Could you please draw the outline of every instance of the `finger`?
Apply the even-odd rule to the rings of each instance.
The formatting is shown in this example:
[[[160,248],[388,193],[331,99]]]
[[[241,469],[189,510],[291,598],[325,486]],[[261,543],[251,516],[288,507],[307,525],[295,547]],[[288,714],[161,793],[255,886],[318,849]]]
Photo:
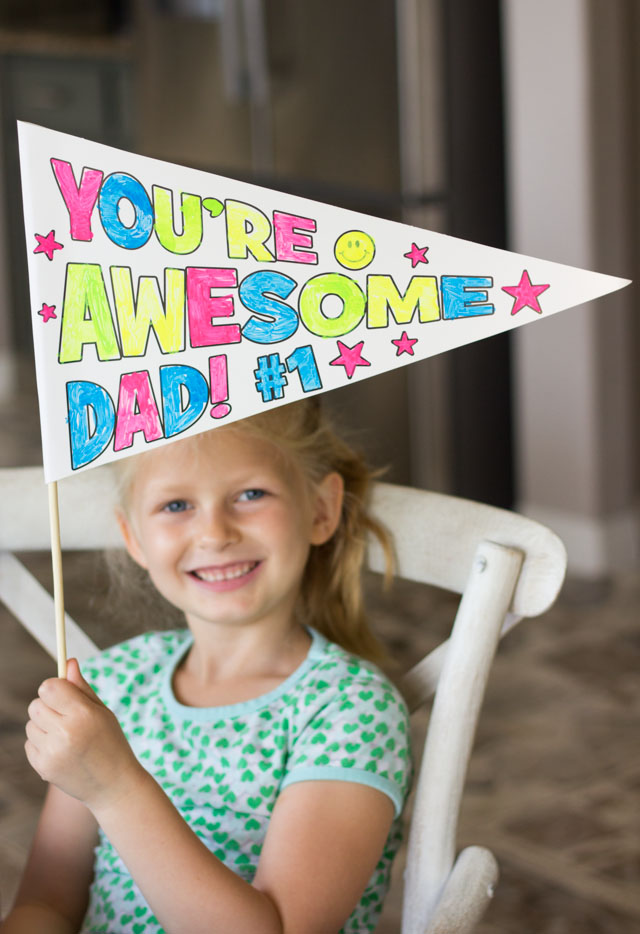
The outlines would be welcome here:
[[[50,678],[42,682],[37,691],[38,697],[49,709],[54,710],[58,713],[62,713],[62,707],[64,706],[65,698],[64,689],[62,689],[62,679]]]
[[[39,774],[41,778],[44,778],[41,770],[42,766],[40,761],[39,752],[36,746],[28,738],[24,745],[25,753],[28,760],[33,769]]]
[[[67,665],[67,680],[82,691],[90,700],[96,701],[97,697],[95,693],[83,676],[80,670],[79,664],[77,658],[69,658]]]
[[[47,738],[47,734],[36,724],[30,719],[24,729],[27,736],[27,740],[25,744],[25,750],[30,763],[35,768],[34,764],[36,757],[40,758],[40,748]],[[30,749],[27,751],[27,746]]]
[[[72,682],[66,679],[51,678],[43,681],[38,690],[38,695],[50,709],[64,716],[76,709],[79,704],[83,706],[87,704],[90,699],[84,691]]]
[[[56,722],[60,720],[60,714],[48,706],[42,699],[38,697],[33,700],[29,705],[27,712],[30,719],[42,728],[46,732],[53,728]]]
[[[29,720],[25,727],[25,732],[28,738],[37,749],[39,743],[47,734],[45,730],[41,728],[38,724],[31,720]]]

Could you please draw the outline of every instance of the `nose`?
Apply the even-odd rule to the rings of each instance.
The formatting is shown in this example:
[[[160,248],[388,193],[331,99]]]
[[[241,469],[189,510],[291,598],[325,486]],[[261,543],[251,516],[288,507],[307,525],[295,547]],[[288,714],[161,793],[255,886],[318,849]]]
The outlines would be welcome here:
[[[198,543],[204,547],[213,547],[220,550],[238,542],[240,537],[240,531],[230,511],[224,503],[216,503],[202,510],[198,531]]]

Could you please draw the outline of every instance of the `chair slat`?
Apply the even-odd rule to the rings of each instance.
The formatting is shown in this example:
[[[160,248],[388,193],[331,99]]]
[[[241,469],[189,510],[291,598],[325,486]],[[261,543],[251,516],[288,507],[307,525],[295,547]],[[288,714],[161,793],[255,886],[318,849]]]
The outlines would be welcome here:
[[[49,654],[54,659],[57,655],[56,637],[54,622],[54,602],[52,597],[47,591],[15,556],[6,552],[0,552],[0,596],[7,607]],[[98,651],[95,644],[69,615],[65,614],[66,641],[68,657],[76,657],[80,662]]]
[[[96,468],[58,482],[62,548],[66,550],[94,550],[109,547],[120,547],[122,543],[114,516],[116,493],[111,471],[107,468]],[[0,469],[0,549],[12,551],[50,550],[47,492],[42,467]]]

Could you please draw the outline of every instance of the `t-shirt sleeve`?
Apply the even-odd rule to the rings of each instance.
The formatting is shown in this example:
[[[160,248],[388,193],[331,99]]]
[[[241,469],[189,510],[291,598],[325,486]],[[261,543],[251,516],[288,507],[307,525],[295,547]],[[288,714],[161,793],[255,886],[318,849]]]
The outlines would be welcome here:
[[[288,761],[288,768],[281,787],[306,780],[332,780],[356,782],[379,789],[393,800],[396,817],[400,814],[409,789],[412,773],[409,726],[407,708],[399,692],[384,677],[373,674],[369,678],[359,679],[348,684],[341,684],[328,702],[317,711],[294,740]]]

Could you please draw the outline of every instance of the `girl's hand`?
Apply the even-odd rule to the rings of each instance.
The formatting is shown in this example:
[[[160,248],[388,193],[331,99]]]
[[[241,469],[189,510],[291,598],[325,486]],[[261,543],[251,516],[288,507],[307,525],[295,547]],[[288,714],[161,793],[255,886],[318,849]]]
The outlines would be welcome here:
[[[82,676],[76,659],[69,659],[66,679],[52,678],[44,681],[38,691],[38,697],[31,702],[28,709],[30,719],[26,727],[27,739],[25,750],[29,762],[42,778],[83,803],[91,809],[108,806],[115,802],[146,774],[136,759],[114,715],[100,700]]]

